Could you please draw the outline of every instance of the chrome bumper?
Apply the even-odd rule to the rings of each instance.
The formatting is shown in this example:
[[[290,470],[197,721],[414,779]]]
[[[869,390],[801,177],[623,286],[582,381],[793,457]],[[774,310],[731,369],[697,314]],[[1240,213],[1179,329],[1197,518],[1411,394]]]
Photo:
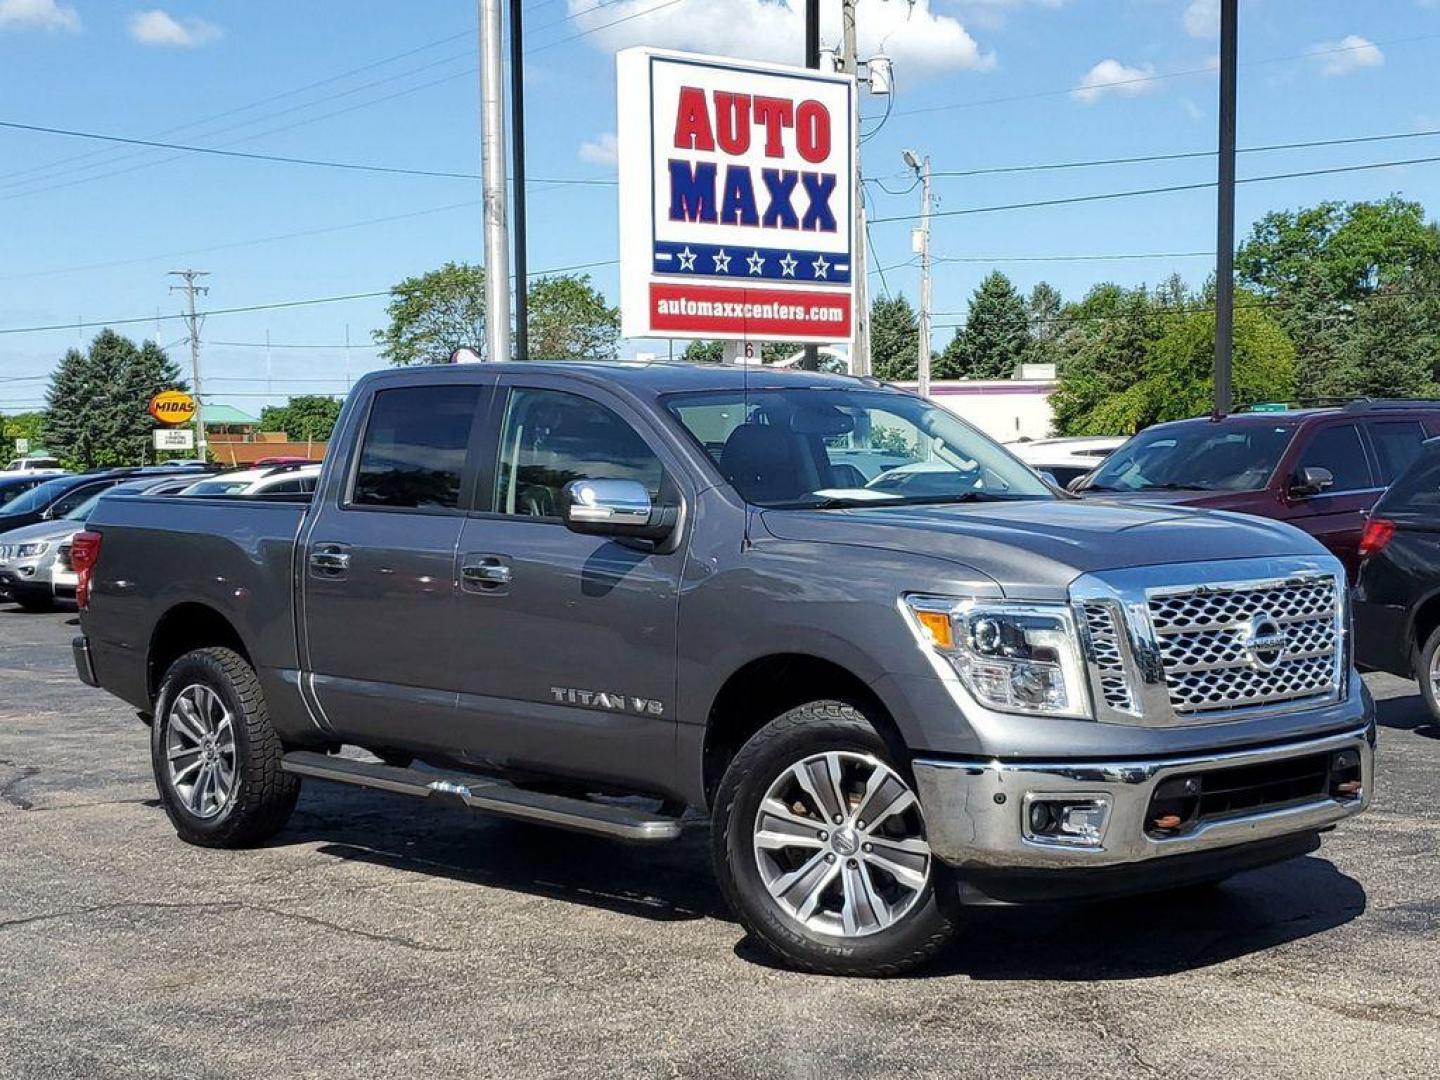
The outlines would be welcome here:
[[[1369,725],[1337,735],[1257,749],[1159,760],[1098,763],[915,760],[913,768],[932,852],[951,866],[999,869],[1055,869],[1115,866],[1186,853],[1204,851],[1318,830],[1363,811],[1371,802],[1374,778],[1373,727]],[[1182,834],[1157,838],[1146,833],[1146,815],[1157,785],[1170,778],[1205,770],[1274,763],[1289,758],[1350,749],[1360,753],[1362,790],[1359,798],[1339,799],[1324,794],[1309,801],[1202,822]],[[1024,818],[1032,797],[1104,798],[1110,807],[1096,846],[1086,847],[1027,837]]]

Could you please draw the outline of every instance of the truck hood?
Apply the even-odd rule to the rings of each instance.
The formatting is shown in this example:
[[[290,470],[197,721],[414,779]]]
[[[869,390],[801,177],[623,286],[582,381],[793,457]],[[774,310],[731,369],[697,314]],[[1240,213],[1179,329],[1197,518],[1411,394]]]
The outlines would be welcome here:
[[[1265,493],[1261,491],[1218,491],[1198,489],[1164,490],[1158,489],[1144,489],[1131,492],[1098,491],[1094,492],[1082,491],[1077,494],[1088,501],[1103,501],[1127,505],[1146,504],[1162,506],[1186,506],[1213,509],[1223,509],[1255,506],[1257,502],[1265,498]]]
[[[1095,500],[1044,500],[966,504],[850,508],[819,511],[766,511],[761,515],[765,529],[777,538],[816,543],[850,544],[904,551],[952,562],[994,579],[1008,595],[1035,599],[1063,597],[1069,584],[1081,574],[1128,567],[1260,557],[1324,554],[1324,548],[1298,529],[1270,520],[1219,512]]]

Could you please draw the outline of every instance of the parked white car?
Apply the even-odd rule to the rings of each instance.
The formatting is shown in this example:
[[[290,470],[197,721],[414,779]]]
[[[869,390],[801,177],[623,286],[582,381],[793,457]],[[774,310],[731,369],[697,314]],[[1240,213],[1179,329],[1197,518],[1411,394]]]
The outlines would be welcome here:
[[[299,494],[314,492],[321,465],[317,464],[295,464],[272,466],[238,471],[207,477],[189,486],[180,494],[189,495],[211,495]]]
[[[1051,476],[1059,486],[1066,487],[1078,478],[1088,474],[1116,449],[1128,440],[1122,436],[1096,437],[1053,438],[1008,443],[1005,447],[1038,472]]]
[[[65,472],[59,460],[49,456],[22,456],[8,461],[0,471],[0,478],[14,476],[59,475]]]

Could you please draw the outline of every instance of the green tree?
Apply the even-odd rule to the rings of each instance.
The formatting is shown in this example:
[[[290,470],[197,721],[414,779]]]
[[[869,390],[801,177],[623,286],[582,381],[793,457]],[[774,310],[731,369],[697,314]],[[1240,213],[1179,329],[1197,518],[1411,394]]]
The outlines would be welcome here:
[[[329,439],[341,411],[341,402],[331,397],[320,395],[301,395],[290,397],[284,406],[266,406],[260,413],[260,429],[267,432],[283,432],[293,441],[325,441]]]
[[[373,338],[381,346],[380,355],[393,365],[444,363],[456,348],[467,345],[485,358],[485,273],[483,267],[448,262],[440,268],[422,275],[409,277],[391,288],[387,311],[389,327],[374,332]]]
[[[724,343],[717,340],[694,339],[690,341],[682,353],[680,359],[690,363],[721,363],[724,358]]]
[[[15,454],[16,440],[23,438],[30,441],[30,453],[42,448],[41,432],[43,425],[44,414],[39,411],[17,413],[7,416],[0,415],[0,452],[9,457]]]
[[[591,285],[589,276],[562,275],[551,277],[542,277],[531,283],[528,290],[529,320],[529,355],[536,360],[607,360],[616,358],[620,333],[619,309],[607,305],[604,296]]]
[[[1437,367],[1440,363],[1440,320],[1437,316],[1435,294],[1414,291],[1403,282],[1395,287],[1378,292],[1369,301],[1359,304],[1336,350],[1336,363],[1321,386],[1324,393],[1358,394],[1382,397],[1409,397],[1434,396],[1437,392]]]
[[[1012,377],[1018,364],[1024,359],[1031,344],[1027,305],[1006,275],[996,270],[984,279],[971,299],[965,325],[942,355],[940,365],[944,370],[943,378],[1003,379]]]
[[[1149,345],[1160,337],[1164,328],[1145,288],[1126,289],[1109,283],[1093,287],[1081,301],[1067,306],[1063,312],[1063,329],[1056,343],[1059,384],[1051,400],[1057,430],[1066,435],[1100,435],[1125,433],[1129,430],[1103,427],[1107,420],[1098,418],[1100,407],[1127,390],[1136,381],[1145,362]]]
[[[872,303],[870,324],[872,371],[877,378],[887,381],[915,380],[918,375],[919,327],[916,312],[902,293],[890,298],[878,298]]]
[[[136,343],[106,328],[95,337],[85,352],[69,349],[52,375],[41,436],[49,451],[73,467],[85,468],[139,464],[153,457],[151,432],[158,426],[146,411],[149,399],[158,391],[172,388],[187,389],[178,368],[154,342]]]

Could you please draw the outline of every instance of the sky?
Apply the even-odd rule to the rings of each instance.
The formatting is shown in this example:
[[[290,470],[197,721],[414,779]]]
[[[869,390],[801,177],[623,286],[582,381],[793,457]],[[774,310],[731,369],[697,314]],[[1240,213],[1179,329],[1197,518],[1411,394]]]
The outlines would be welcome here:
[[[98,332],[75,324],[138,318],[116,329],[160,341],[189,370],[174,269],[208,270],[200,302],[206,399],[254,412],[293,393],[343,393],[354,376],[379,364],[370,333],[384,323],[384,296],[221,314],[226,309],[374,293],[450,260],[482,262],[475,4],[466,0],[184,0],[157,8],[118,0],[0,0],[0,413],[41,405],[47,376],[60,356]],[[983,170],[1201,152],[1215,148],[1219,0],[859,0],[860,54],[894,61],[895,94],[861,97],[869,216],[898,219],[872,225],[871,293],[919,293],[908,220],[919,209],[901,151],[930,155],[936,175],[937,211],[933,230],[935,348],[944,346],[979,280],[999,267],[1024,290],[1045,279],[1076,299],[1096,282],[1156,283],[1176,270],[1197,285],[1213,270],[1214,190],[1003,210],[992,207],[1213,181],[1213,157],[1017,172]],[[525,63],[531,271],[583,266],[611,302],[618,302],[614,51],[637,43],[785,62],[803,61],[802,0],[525,0]],[[1440,156],[1440,0],[1240,0],[1239,147],[1401,135],[1409,138],[1240,154],[1241,179]],[[1242,184],[1237,197],[1239,234],[1270,209],[1400,194],[1440,213],[1440,161]],[[118,144],[4,126],[8,124],[460,176],[427,176],[288,164]],[[822,0],[822,43],[839,43],[839,0]],[[624,342],[621,354],[666,350],[664,342]],[[62,323],[65,329],[6,333]]]

